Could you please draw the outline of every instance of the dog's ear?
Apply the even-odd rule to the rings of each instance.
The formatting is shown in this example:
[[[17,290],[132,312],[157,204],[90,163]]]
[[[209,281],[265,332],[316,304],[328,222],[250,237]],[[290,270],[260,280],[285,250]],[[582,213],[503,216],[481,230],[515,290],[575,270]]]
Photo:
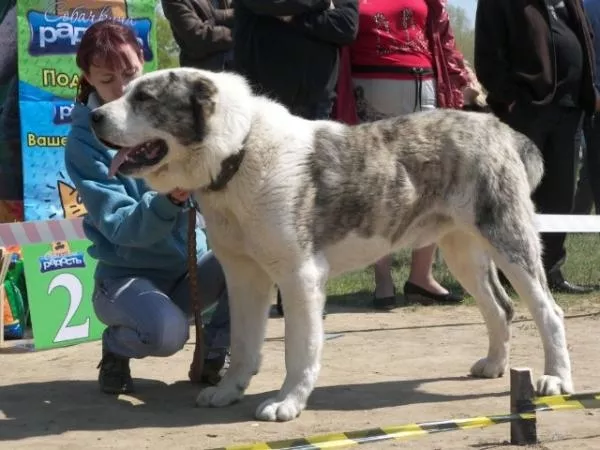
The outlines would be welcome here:
[[[193,116],[194,128],[199,135],[203,136],[205,133],[205,128],[206,122],[214,110],[214,101],[211,99],[203,98],[195,94],[190,95],[191,108]]]
[[[203,136],[205,133],[205,124],[209,117],[214,113],[215,107],[215,103],[214,96],[216,92],[216,89],[212,83],[204,79],[200,79],[194,83],[190,99],[191,107],[195,129],[199,135]]]

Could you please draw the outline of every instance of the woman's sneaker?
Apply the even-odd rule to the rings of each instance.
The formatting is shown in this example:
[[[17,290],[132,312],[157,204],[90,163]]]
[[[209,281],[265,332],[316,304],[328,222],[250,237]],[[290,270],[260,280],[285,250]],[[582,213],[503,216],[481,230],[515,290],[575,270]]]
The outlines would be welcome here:
[[[100,369],[98,379],[100,388],[104,393],[116,395],[130,393],[134,391],[134,387],[130,372],[129,359],[117,355],[106,351],[97,367]]]

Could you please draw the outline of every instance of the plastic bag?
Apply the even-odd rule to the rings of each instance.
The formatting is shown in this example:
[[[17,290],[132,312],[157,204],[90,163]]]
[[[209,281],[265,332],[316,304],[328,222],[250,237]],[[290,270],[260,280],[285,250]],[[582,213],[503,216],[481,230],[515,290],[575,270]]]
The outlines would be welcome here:
[[[6,340],[17,339],[22,339],[27,325],[27,304],[26,297],[22,294],[25,292],[24,275],[22,261],[18,259],[11,264],[4,283],[4,288],[5,294],[3,299],[4,303],[4,337]]]

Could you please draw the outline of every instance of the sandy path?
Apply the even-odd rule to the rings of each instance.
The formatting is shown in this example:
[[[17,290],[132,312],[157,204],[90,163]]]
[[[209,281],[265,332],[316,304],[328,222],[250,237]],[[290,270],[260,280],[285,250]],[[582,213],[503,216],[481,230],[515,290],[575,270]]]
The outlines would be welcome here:
[[[471,379],[467,375],[470,364],[485,353],[487,337],[477,310],[471,306],[395,310],[391,313],[374,313],[333,307],[325,325],[328,333],[344,333],[326,343],[321,377],[307,409],[298,420],[287,423],[264,423],[253,420],[254,409],[265,398],[279,388],[283,378],[283,320],[270,320],[261,373],[253,379],[246,397],[240,404],[222,409],[195,409],[193,402],[197,389],[185,381],[193,349],[191,341],[182,352],[168,359],[151,358],[132,362],[132,369],[137,386],[136,395],[113,398],[99,393],[96,382],[100,346],[98,342],[44,352],[0,355],[0,448],[211,448],[221,446],[415,422],[504,413],[509,411],[508,377],[494,380]],[[567,329],[577,391],[600,391],[600,306],[587,306],[568,311]],[[537,423],[543,449],[600,449],[600,410],[542,413]],[[509,425],[498,425],[489,428],[445,433],[405,441],[365,445],[361,448],[474,449],[503,448],[509,436]],[[543,366],[541,344],[533,322],[514,323],[512,366],[530,366],[538,377]]]

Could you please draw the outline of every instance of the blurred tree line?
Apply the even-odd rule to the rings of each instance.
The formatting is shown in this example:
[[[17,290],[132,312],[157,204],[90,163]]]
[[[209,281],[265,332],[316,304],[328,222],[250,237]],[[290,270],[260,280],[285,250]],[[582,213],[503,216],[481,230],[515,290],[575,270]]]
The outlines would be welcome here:
[[[168,21],[164,16],[161,9],[157,14],[157,36],[158,58],[158,68],[162,69],[180,66],[179,65],[179,49],[173,37]]]
[[[474,28],[465,10],[460,7],[452,5],[448,5],[448,12],[452,28],[454,32],[457,45],[463,54],[466,60],[468,60],[473,66],[474,62],[473,58],[474,52]]]

